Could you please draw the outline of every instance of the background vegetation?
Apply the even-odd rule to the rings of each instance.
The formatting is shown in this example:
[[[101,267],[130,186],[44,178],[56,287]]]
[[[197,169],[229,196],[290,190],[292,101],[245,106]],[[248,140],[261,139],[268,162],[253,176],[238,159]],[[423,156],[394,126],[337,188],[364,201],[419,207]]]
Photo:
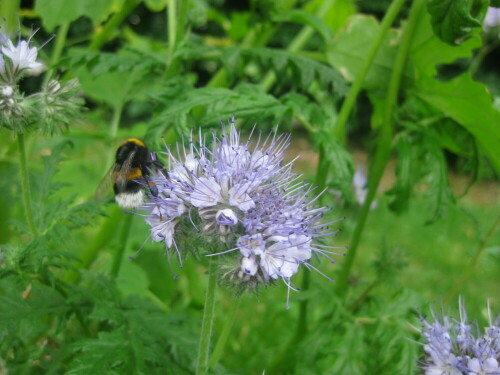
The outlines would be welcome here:
[[[198,0],[37,0],[33,2],[1,1],[0,12],[14,41],[19,21],[23,37],[28,38],[30,27],[41,28],[32,39],[37,46],[56,34],[38,53],[49,69],[43,76],[25,78],[21,89],[28,95],[47,83],[50,75],[79,81],[86,108],[63,134],[44,134],[42,123],[21,134],[3,127],[0,134],[0,374],[191,374],[195,369],[206,278],[204,265],[188,259],[175,281],[160,245],[145,241],[150,230],[139,216],[125,215],[111,202],[97,202],[93,196],[110,165],[120,138],[141,136],[154,151],[177,141],[194,127],[211,129],[235,115],[244,133],[257,123],[258,128],[293,132],[293,143],[289,158],[302,154],[296,169],[326,191],[322,203],[332,206],[331,219],[346,216],[334,244],[350,246],[349,255],[336,264],[314,263],[321,271],[337,280],[332,284],[317,274],[301,271],[294,281],[303,289],[292,295],[291,310],[285,310],[286,288],[280,285],[237,297],[224,288],[218,289],[211,370],[215,374],[312,374],[417,374],[423,348],[418,344],[418,312],[429,313],[429,306],[455,313],[459,294],[464,296],[471,317],[484,324],[488,297],[494,312],[499,310],[500,239],[498,194],[500,101],[499,26],[482,27],[489,1],[393,1],[309,0],[250,1]],[[29,225],[23,201],[22,169],[18,138],[23,137],[29,175],[33,226]],[[356,169],[367,171],[366,197],[361,200],[352,180]],[[144,246],[134,262],[126,258]]]

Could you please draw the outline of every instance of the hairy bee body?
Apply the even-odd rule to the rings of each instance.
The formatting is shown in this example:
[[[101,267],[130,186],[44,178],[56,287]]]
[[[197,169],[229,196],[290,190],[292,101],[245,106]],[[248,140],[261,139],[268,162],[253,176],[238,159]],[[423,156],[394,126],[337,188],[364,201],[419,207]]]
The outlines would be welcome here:
[[[150,151],[143,141],[137,138],[128,138],[118,147],[115,157],[115,164],[112,169],[112,176],[113,188],[115,195],[115,199],[118,205],[125,208],[135,208],[141,205],[144,200],[144,185],[148,187],[150,193],[154,196],[158,196],[158,189],[154,183],[148,177],[153,169],[161,170],[165,173],[163,164],[156,159],[155,154]]]

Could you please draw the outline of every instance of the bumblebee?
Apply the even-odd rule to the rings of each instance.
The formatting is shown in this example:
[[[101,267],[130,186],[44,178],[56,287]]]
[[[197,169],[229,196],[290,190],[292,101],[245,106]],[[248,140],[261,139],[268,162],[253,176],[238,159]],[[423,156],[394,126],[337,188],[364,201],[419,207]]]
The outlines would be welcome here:
[[[115,163],[108,173],[112,177],[107,181],[111,180],[117,204],[124,208],[135,208],[141,205],[144,200],[144,187],[141,181],[146,185],[149,191],[152,196],[158,196],[158,189],[155,183],[149,177],[152,170],[158,170],[168,178],[164,165],[158,160],[155,153],[150,151],[144,142],[137,138],[128,138],[118,147],[115,157]]]

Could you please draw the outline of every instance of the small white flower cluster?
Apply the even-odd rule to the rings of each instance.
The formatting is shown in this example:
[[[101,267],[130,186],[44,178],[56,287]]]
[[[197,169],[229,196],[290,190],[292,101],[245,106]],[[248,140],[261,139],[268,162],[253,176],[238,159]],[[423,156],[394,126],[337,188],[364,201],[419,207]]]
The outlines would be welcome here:
[[[291,172],[293,163],[283,164],[283,154],[290,141],[290,135],[272,133],[264,140],[260,134],[255,144],[250,141],[242,144],[233,120],[228,129],[223,125],[221,137],[213,133],[209,142],[200,134],[196,142],[192,135],[187,148],[177,146],[176,152],[167,149],[168,165],[168,174],[156,173],[153,179],[159,190],[158,197],[151,197],[151,202],[146,205],[150,211],[145,220],[152,226],[152,240],[165,243],[167,249],[173,247],[181,259],[181,252],[176,243],[176,227],[185,217],[190,226],[209,239],[225,245],[229,250],[205,254],[231,260],[239,265],[224,275],[237,282],[254,286],[281,278],[289,288],[293,288],[290,279],[298,270],[300,265],[316,270],[309,262],[314,251],[331,259],[331,246],[315,243],[318,238],[333,236],[326,225],[318,222],[328,208],[313,208],[313,203],[317,198],[308,198],[313,189],[308,184],[298,181],[299,176]]]
[[[37,30],[34,30],[27,40],[22,40],[19,36],[18,41],[15,45],[8,36],[0,31],[0,127],[4,126],[18,133],[22,133],[36,124],[44,133],[52,135],[59,132],[70,124],[80,110],[83,100],[77,95],[78,87],[76,80],[61,83],[52,79],[40,92],[36,92],[30,95],[26,95],[20,91],[19,84],[24,77],[30,75],[37,75],[45,70],[45,65],[37,60],[38,54],[38,48],[31,45],[31,41]]]
[[[37,60],[38,48],[31,45],[31,40],[36,31],[26,40],[19,39],[16,46],[5,34],[0,32],[0,81],[7,85],[13,86],[23,74],[33,75],[37,75],[44,71],[45,65]],[[2,87],[2,94],[4,90]]]
[[[460,321],[455,321],[445,316],[440,320],[433,314],[433,324],[422,318],[422,335],[425,341],[424,348],[426,358],[423,366],[426,375],[500,375],[500,321],[500,317],[494,322],[490,316],[489,327],[485,328],[484,335],[473,335],[472,330],[473,326],[467,322],[467,316],[463,302],[460,299]]]

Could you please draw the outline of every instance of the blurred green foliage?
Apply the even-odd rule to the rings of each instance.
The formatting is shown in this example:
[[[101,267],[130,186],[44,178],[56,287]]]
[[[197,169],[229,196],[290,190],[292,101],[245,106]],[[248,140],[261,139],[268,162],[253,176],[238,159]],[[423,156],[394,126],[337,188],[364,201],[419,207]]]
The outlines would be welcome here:
[[[326,220],[348,217],[341,225],[344,232],[333,244],[359,243],[360,252],[351,267],[341,258],[338,265],[318,264],[320,271],[342,280],[341,268],[347,271],[342,294],[321,276],[302,272],[296,283],[304,289],[292,295],[292,310],[285,311],[286,287],[269,287],[254,295],[237,296],[221,287],[216,305],[215,342],[223,350],[210,369],[215,374],[385,374],[416,374],[421,353],[417,332],[408,324],[417,322],[416,308],[426,312],[430,304],[456,307],[457,293],[464,295],[471,314],[485,319],[483,308],[488,297],[498,311],[500,260],[497,175],[500,170],[499,103],[498,36],[480,31],[488,1],[411,1],[393,11],[396,22],[385,33],[383,20],[397,1],[299,0],[232,2],[228,1],[124,0],[37,0],[33,3],[1,2],[0,11],[15,41],[17,12],[24,37],[32,26],[41,28],[34,37],[40,44],[54,32],[57,38],[38,51],[50,68],[45,77],[28,77],[22,84],[27,94],[52,74],[66,80],[78,78],[87,108],[65,134],[48,137],[35,131],[24,134],[35,232],[29,228],[23,206],[22,175],[15,142],[19,137],[4,127],[0,131],[0,373],[19,374],[194,374],[206,282],[205,267],[188,258],[175,281],[162,249],[146,240],[149,231],[140,217],[128,218],[112,203],[97,202],[93,195],[110,165],[119,139],[129,136],[143,137],[153,151],[174,143],[198,126],[207,131],[235,115],[242,130],[274,128],[293,132],[294,150],[304,141],[302,172],[325,188],[324,203],[336,207]],[[368,190],[375,199],[357,203],[352,175],[368,159]],[[360,90],[340,132],[339,115],[357,83]],[[369,51],[379,36],[381,43],[371,61]],[[375,177],[374,163],[384,172],[380,180]],[[403,64],[400,76],[394,78],[396,62]],[[126,257],[144,247],[133,262]],[[389,106],[392,87],[395,91],[394,107]],[[359,79],[368,61],[366,78]]]

